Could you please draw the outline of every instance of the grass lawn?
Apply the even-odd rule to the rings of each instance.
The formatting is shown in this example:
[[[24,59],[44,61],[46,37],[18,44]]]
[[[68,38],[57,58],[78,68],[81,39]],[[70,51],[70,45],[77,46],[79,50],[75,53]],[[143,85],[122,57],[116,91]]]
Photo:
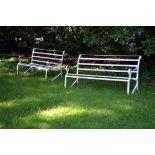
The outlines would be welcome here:
[[[45,81],[44,76],[44,72],[40,71],[35,71],[31,73],[16,75],[16,61],[13,59],[0,59],[0,128],[63,128],[61,129],[68,128],[114,128],[155,128],[155,80],[151,74],[155,69],[154,67],[148,72],[142,71],[140,77],[140,90],[133,95],[127,96],[126,91],[126,83],[120,82],[85,80],[80,80],[80,84],[68,89],[64,90],[64,78],[59,78],[53,82],[49,79]],[[73,79],[69,79],[69,85]]]

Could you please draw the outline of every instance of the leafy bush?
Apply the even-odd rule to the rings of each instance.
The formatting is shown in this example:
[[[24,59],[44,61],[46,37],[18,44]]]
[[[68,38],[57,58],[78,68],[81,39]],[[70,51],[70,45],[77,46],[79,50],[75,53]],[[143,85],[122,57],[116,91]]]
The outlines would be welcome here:
[[[154,27],[129,27],[121,26],[117,27],[105,26],[92,27],[76,26],[56,26],[52,27],[48,26],[44,27],[12,27],[6,26],[8,27],[0,27],[0,51],[21,53],[30,54],[31,49],[35,47],[65,50],[67,54],[72,55],[77,55],[81,53],[91,52],[96,53],[137,53],[141,52],[142,54],[149,55],[150,53],[154,53],[155,49],[155,31]],[[43,38],[42,42],[36,39]]]

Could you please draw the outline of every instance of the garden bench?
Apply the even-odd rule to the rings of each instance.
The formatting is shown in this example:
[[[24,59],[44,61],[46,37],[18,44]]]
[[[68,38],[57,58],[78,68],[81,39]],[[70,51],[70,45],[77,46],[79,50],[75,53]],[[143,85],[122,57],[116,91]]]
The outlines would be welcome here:
[[[19,58],[19,63],[17,65],[17,75],[19,71],[19,66],[21,66],[30,67],[24,72],[26,72],[33,69],[34,68],[41,70],[45,70],[45,79],[47,79],[47,74],[48,70],[56,71],[60,71],[60,73],[55,76],[52,80],[56,79],[57,77],[61,75],[62,78],[62,69],[63,57],[65,52],[64,51],[50,50],[46,49],[34,48],[32,52],[32,56],[30,58],[30,63],[25,63],[24,64],[23,59],[20,55]]]
[[[138,87],[139,69],[141,56],[135,55],[98,55],[84,54],[80,54],[78,58],[77,65],[72,67],[66,67],[66,68],[65,82],[64,85],[66,89],[67,82],[67,78],[75,78],[75,80],[71,86],[73,86],[76,82],[77,84],[79,83],[79,79],[86,79],[101,80],[114,81],[127,82],[127,93],[129,96],[130,92],[130,82],[131,80],[135,81],[135,85],[132,91],[132,95],[136,89],[138,92]],[[74,68],[75,66],[76,72],[77,73],[71,73],[70,74],[69,69]]]

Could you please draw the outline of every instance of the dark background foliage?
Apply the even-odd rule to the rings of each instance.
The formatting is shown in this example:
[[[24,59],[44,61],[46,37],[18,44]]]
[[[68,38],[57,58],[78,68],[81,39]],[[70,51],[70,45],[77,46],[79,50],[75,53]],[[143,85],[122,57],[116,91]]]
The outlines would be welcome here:
[[[11,54],[23,54],[27,55],[31,54],[32,48],[36,47],[52,49],[56,49],[65,50],[67,55],[74,55],[76,56],[80,53],[110,53],[121,54],[119,53],[128,54],[136,54],[147,55],[154,54],[155,48],[155,27],[135,27],[127,26],[129,27],[122,26],[118,27],[106,26],[89,27],[81,26],[42,26],[44,27],[36,26],[34,27],[30,26],[14,27],[8,26],[0,27],[0,53]]]

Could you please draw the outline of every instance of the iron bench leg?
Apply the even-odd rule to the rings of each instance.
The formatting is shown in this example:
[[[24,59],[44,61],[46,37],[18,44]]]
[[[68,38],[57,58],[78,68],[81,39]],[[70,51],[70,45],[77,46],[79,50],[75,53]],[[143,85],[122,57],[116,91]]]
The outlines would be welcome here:
[[[136,83],[132,92],[132,94],[137,90],[138,92],[138,80],[137,78]]]
[[[63,77],[62,74],[62,69],[60,70],[61,78]]]
[[[127,94],[130,95],[130,78],[127,83]]]
[[[127,84],[127,94],[130,95],[130,87],[131,75],[131,71],[132,70],[128,69],[128,74],[129,76]]]
[[[19,64],[17,64],[17,75],[19,72]],[[29,67],[24,73],[28,72],[31,68],[32,71],[32,67]]]
[[[78,78],[76,79],[75,80],[72,84],[71,87],[77,82],[78,85]]]
[[[31,67],[24,72],[25,73],[32,69],[32,67]]]
[[[19,72],[19,65],[17,63],[17,75]]]
[[[65,80],[64,85],[65,89],[67,86],[67,76],[65,76]]]
[[[45,78],[47,81],[47,75],[48,69],[46,69],[45,74]]]
[[[61,72],[55,76],[52,80],[53,81],[61,75]]]

